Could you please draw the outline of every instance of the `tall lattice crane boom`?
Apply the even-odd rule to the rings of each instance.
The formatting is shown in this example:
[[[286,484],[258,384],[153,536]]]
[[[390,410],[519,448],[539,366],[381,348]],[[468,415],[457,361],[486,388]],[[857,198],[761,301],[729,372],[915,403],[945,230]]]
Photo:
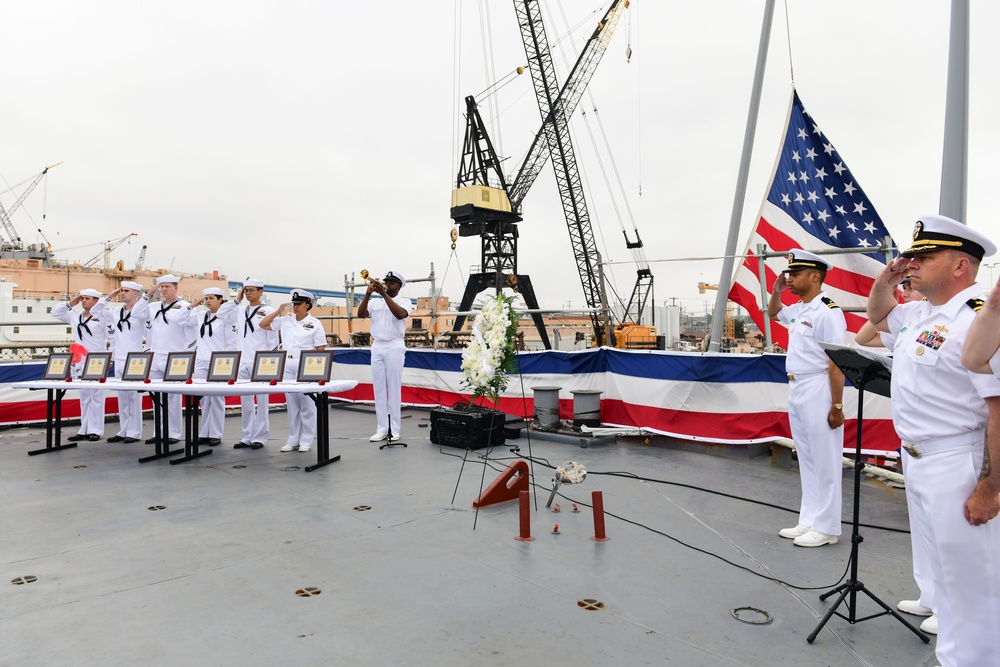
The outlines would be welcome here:
[[[49,170],[62,164],[62,162],[46,167],[43,171],[36,175],[10,208],[4,208],[0,202],[0,222],[9,240],[12,249],[22,249],[24,245],[23,241],[12,222],[10,216],[19,209],[21,205],[27,197],[33,191]]]

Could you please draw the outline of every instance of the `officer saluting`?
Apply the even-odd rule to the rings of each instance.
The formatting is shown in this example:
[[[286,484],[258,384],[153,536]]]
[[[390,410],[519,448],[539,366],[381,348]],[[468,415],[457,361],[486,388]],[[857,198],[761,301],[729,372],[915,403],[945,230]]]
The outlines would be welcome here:
[[[236,311],[236,303],[224,300],[224,291],[220,288],[211,287],[203,289],[203,296],[191,305],[194,309],[204,303],[207,309],[204,313],[198,312],[193,316],[197,332],[195,378],[201,380],[207,380],[212,353],[216,351],[232,351],[236,349],[235,333],[233,324]],[[202,416],[198,443],[213,446],[220,444],[224,429],[225,411],[225,399],[221,396],[204,396],[201,401]]]
[[[140,284],[132,281],[123,281],[120,288],[113,291],[103,301],[106,305],[120,293],[124,299],[124,304],[117,315],[112,315],[109,319],[108,333],[113,353],[115,377],[120,380],[124,372],[128,353],[141,351],[148,323],[149,308],[147,299],[139,298],[144,287]],[[120,428],[117,434],[107,439],[108,442],[121,442],[128,444],[138,442],[141,437],[142,424],[141,395],[138,391],[118,391],[118,399]]]
[[[996,253],[996,246],[983,235],[952,219],[929,214],[916,222],[912,246],[877,275],[868,304],[868,317],[881,330],[896,334],[891,388],[894,426],[903,443],[906,492],[911,528],[928,546],[938,625],[937,656],[943,666],[1000,665],[1000,568],[996,567],[1000,546],[1000,522],[974,526],[964,516],[981,477],[991,472],[985,444],[988,409],[1000,409],[1000,383],[990,376],[973,374],[961,366],[962,347],[970,326],[982,304],[981,291],[975,281],[982,257]],[[894,288],[906,275],[927,300],[898,304]]]
[[[192,306],[178,295],[180,277],[169,274],[158,277],[155,285],[148,290],[144,298],[148,300],[158,290],[161,295],[161,302],[149,306],[149,327],[147,331],[147,348],[154,353],[153,364],[150,374],[150,379],[163,380],[168,352],[189,350],[195,346],[195,332],[192,325]],[[167,397],[169,427],[168,444],[174,444],[180,440],[182,428],[180,394],[172,394]],[[147,439],[147,444],[154,444],[155,438]]]
[[[846,322],[842,311],[822,290],[826,273],[832,266],[827,260],[801,249],[792,249],[788,255],[788,267],[775,281],[768,305],[768,316],[789,328],[789,339],[786,366],[789,382],[789,422],[799,461],[802,495],[798,525],[780,531],[779,536],[794,540],[795,546],[814,547],[837,543],[841,530],[843,432],[844,415],[842,403],[844,376],[820,346],[820,342],[844,344],[846,334]],[[782,306],[781,295],[786,288],[802,300],[790,306]]]

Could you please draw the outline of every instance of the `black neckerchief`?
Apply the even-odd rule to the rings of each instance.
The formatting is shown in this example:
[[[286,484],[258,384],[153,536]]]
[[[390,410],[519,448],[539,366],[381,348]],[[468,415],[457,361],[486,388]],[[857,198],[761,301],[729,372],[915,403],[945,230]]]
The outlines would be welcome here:
[[[83,331],[85,330],[89,336],[93,336],[92,332],[87,324],[87,323],[93,319],[94,316],[88,315],[85,321],[82,313],[79,316],[77,327],[77,335],[82,341],[83,337]]]
[[[260,304],[251,312],[248,307],[245,316],[244,338],[245,336],[246,338],[248,329],[250,333],[254,333],[255,329],[252,319],[263,306],[265,304]]]
[[[200,335],[203,339],[205,336],[205,331],[207,326],[208,332],[208,337],[213,337],[213,332],[212,323],[216,321],[219,318],[210,312],[206,312],[200,331]]]
[[[127,325],[129,330],[131,330],[131,324],[130,320],[131,314],[131,310],[123,307],[119,313],[119,319],[117,325],[119,332],[124,332],[123,324]]]
[[[158,317],[162,316],[165,324],[168,323],[166,313],[181,299],[178,299],[164,307],[161,302],[160,308],[154,317],[154,321]]]

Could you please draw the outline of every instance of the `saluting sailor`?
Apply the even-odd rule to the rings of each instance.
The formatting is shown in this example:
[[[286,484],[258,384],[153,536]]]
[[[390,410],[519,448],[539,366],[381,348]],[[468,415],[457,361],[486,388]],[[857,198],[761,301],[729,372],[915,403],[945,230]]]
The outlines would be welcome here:
[[[787,268],[777,277],[768,304],[768,317],[783,324],[789,329],[789,342],[786,359],[786,370],[789,381],[789,420],[798,458],[802,493],[798,523],[795,527],[782,529],[779,536],[794,540],[795,546],[816,547],[836,543],[841,533],[844,375],[825,353],[819,343],[844,344],[847,330],[845,318],[840,308],[822,291],[825,277],[832,264],[818,255],[797,248],[789,251]],[[781,295],[786,288],[802,300],[790,306],[782,306]]]
[[[204,303],[207,310],[203,312],[197,312],[194,317],[197,332],[196,357],[194,377],[199,380],[207,380],[212,353],[216,351],[233,351],[237,349],[234,323],[237,307],[235,302],[225,300],[223,289],[215,287],[203,288],[203,296],[191,305],[196,308]],[[199,429],[199,444],[214,446],[221,444],[221,438],[224,430],[225,408],[225,398],[221,396],[204,396],[201,400],[201,421]]]
[[[241,354],[239,381],[249,381],[252,377],[253,365],[257,351],[270,351],[278,348],[278,333],[260,326],[263,319],[275,310],[262,302],[264,282],[260,280],[247,278],[235,301],[241,307],[245,295],[247,301],[246,306],[237,311],[236,322],[238,344]],[[269,394],[264,394],[241,396],[242,438],[233,448],[245,448],[260,449],[269,438]]]
[[[365,295],[358,307],[358,317],[363,318],[370,317],[372,342],[371,355],[372,380],[378,430],[369,438],[372,443],[390,438],[398,439],[401,431],[401,399],[402,377],[406,351],[405,341],[406,321],[414,305],[409,298],[399,296],[399,292],[405,285],[405,279],[398,271],[388,271],[382,281],[370,281]],[[372,298],[373,293],[377,294],[377,298]]]
[[[107,352],[107,325],[105,321],[104,304],[100,299],[102,295],[98,290],[88,288],[83,290],[69,302],[62,302],[53,307],[51,315],[71,326],[75,342],[83,347],[89,352]],[[79,433],[66,439],[70,441],[98,441],[103,436],[105,415],[105,389],[80,389],[81,423]],[[82,311],[73,310],[79,303],[82,307]]]
[[[981,525],[985,508],[997,501],[989,454],[1000,456],[997,442],[988,441],[986,432],[988,413],[1000,408],[1000,384],[993,377],[972,373],[961,365],[963,343],[982,301],[976,278],[982,258],[996,253],[996,246],[989,239],[959,222],[941,215],[926,215],[916,223],[911,247],[884,269],[875,279],[868,305],[868,317],[881,330],[896,334],[891,382],[893,423],[902,441],[910,528],[928,545],[934,592],[934,610],[938,618],[937,658],[944,667],[1000,665],[1000,523],[994,521]],[[906,274],[927,300],[898,304],[893,291]]]
[[[322,324],[318,319],[308,314],[313,304],[313,294],[305,290],[298,289],[291,292],[291,303],[284,303],[260,322],[260,327],[281,333],[281,348],[287,351],[283,377],[284,382],[297,382],[300,355],[302,351],[326,349],[326,336]],[[312,399],[304,394],[288,392],[286,398],[289,426],[287,442],[279,451],[286,452],[295,451],[308,452],[315,437],[317,408]],[[286,316],[285,311],[290,307],[293,311]]]
[[[157,277],[156,284],[147,291],[145,298],[150,299],[155,292],[160,291],[161,301],[150,306],[147,334],[147,349],[154,353],[150,378],[154,380],[162,380],[166,367],[168,352],[186,351],[195,347],[195,330],[193,325],[192,306],[178,295],[180,277],[170,274]],[[182,436],[182,416],[181,407],[182,399],[180,394],[170,394],[167,398],[169,430],[168,435],[168,444],[175,444]],[[145,440],[147,444],[154,444],[155,438]]]
[[[149,316],[148,299],[142,294],[143,285],[132,281],[123,281],[120,288],[113,291],[103,300],[106,308],[110,301],[120,294],[125,301],[118,313],[110,315],[107,329],[113,353],[115,378],[120,380],[125,370],[128,353],[142,351],[144,338],[147,328]],[[117,434],[107,439],[108,442],[123,442],[127,444],[138,442],[141,438],[142,425],[141,394],[137,391],[118,391],[119,430]]]

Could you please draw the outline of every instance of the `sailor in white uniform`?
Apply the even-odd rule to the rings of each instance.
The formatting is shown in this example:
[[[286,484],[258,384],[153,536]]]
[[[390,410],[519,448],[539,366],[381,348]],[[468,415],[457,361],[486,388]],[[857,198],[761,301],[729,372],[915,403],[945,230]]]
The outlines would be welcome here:
[[[191,305],[177,294],[180,280],[178,276],[167,274],[157,278],[156,285],[150,288],[145,295],[148,300],[156,291],[160,291],[161,301],[149,305],[149,323],[146,336],[147,349],[154,353],[150,379],[162,381],[169,352],[186,351],[193,349],[196,345],[193,313]],[[182,436],[182,427],[181,394],[171,394],[167,397],[169,430],[168,435],[168,444],[175,444]],[[147,444],[155,443],[155,438],[147,439]]]
[[[204,303],[206,311],[196,311],[194,318],[197,333],[196,356],[194,378],[201,381],[207,380],[212,353],[218,351],[233,351],[237,350],[235,326],[236,302],[224,300],[224,291],[220,288],[211,287],[203,289],[203,296],[191,306],[196,308]],[[201,410],[201,420],[199,430],[199,444],[215,446],[220,444],[224,429],[225,411],[225,398],[221,396],[203,396],[200,402]]]
[[[121,379],[126,367],[126,360],[129,353],[142,351],[144,338],[147,328],[149,316],[148,299],[142,294],[144,286],[132,281],[123,281],[120,288],[113,291],[103,300],[109,316],[108,334],[113,354],[115,378]],[[119,430],[117,434],[107,439],[108,442],[122,442],[129,444],[137,442],[141,439],[142,423],[142,395],[136,391],[118,391]],[[115,314],[106,307],[119,293],[124,299],[123,307]]]
[[[779,536],[794,540],[795,546],[816,547],[836,543],[841,532],[843,432],[843,403],[844,375],[820,346],[820,342],[845,344],[846,321],[841,310],[822,290],[826,273],[832,266],[826,259],[800,249],[793,249],[788,256],[788,266],[775,282],[768,306],[768,315],[788,327],[790,337],[785,366],[789,381],[789,420],[799,462],[802,496],[798,525],[779,531]],[[802,300],[792,306],[782,306],[781,295],[786,288]]]
[[[1000,384],[991,376],[972,373],[961,365],[961,354],[968,330],[982,304],[981,291],[975,281],[982,257],[994,254],[997,247],[983,235],[954,220],[938,215],[927,215],[916,222],[912,246],[876,276],[868,304],[868,317],[880,330],[895,333],[891,391],[894,426],[903,443],[907,500],[911,527],[928,546],[934,590],[934,607],[938,620],[937,658],[944,667],[1000,665],[1000,521],[983,522],[998,503],[988,454],[1000,455],[996,442],[986,438],[988,413],[1000,408]],[[906,274],[927,300],[898,305],[894,288]]]
[[[405,279],[398,271],[388,271],[382,282],[370,281],[365,295],[358,307],[358,317],[371,317],[370,329],[372,338],[371,364],[377,423],[377,431],[369,438],[372,443],[389,438],[398,440],[401,430],[401,399],[402,377],[406,351],[405,342],[406,321],[414,305],[409,298],[399,296],[399,292],[405,285]],[[374,292],[377,296],[372,298]]]
[[[105,303],[100,300],[101,294],[98,290],[88,288],[83,290],[69,302],[60,303],[53,307],[51,315],[71,326],[75,342],[83,347],[89,352],[107,352],[107,326],[106,315],[104,311]],[[105,389],[80,389],[81,423],[79,433],[66,439],[70,441],[98,441],[103,436],[105,415]],[[82,306],[82,311],[73,310],[78,303]]]
[[[265,329],[260,326],[261,321],[275,309],[262,302],[264,283],[260,280],[247,278],[236,299],[238,306],[236,318],[237,341],[241,354],[239,381],[251,381],[256,352],[277,350],[278,345],[278,335],[274,331]],[[245,448],[260,449],[269,438],[269,394],[241,395],[242,438],[233,448]],[[243,302],[244,295],[247,301],[244,307]]]
[[[281,337],[281,348],[287,352],[283,376],[283,382],[297,382],[300,355],[302,351],[326,349],[326,337],[322,322],[307,313],[312,308],[313,294],[305,290],[298,289],[291,292],[291,303],[285,303],[264,318],[260,324],[263,329],[279,332]],[[315,437],[317,407],[310,397],[300,393],[285,393],[289,424],[287,443],[279,451],[286,452],[295,451],[308,452]],[[285,315],[290,306],[293,312]]]

